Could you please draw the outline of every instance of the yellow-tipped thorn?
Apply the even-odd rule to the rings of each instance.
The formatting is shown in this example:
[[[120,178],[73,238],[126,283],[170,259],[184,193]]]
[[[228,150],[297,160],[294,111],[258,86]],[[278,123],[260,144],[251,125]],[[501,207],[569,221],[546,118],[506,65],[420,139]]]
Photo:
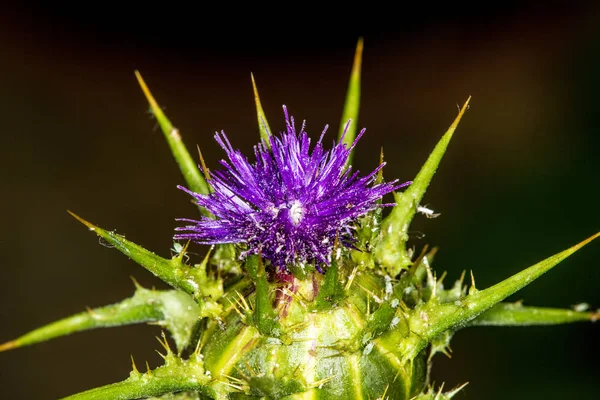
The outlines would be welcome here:
[[[384,390],[384,391],[380,398],[382,399],[382,400],[386,398],[387,391],[389,390],[389,386],[391,385],[387,384],[385,389]]]
[[[157,103],[145,82],[141,75],[139,71],[135,70],[134,73],[141,88],[154,114],[161,112],[160,108]]]
[[[452,352],[453,352],[449,344],[442,350],[442,354],[446,355],[447,357],[451,359],[452,357]]]
[[[436,298],[437,296],[437,281],[436,274],[434,271],[432,274],[432,281],[431,279],[432,285],[431,298]]]
[[[306,299],[300,294],[292,291],[285,287],[281,287],[283,288],[276,289],[284,295],[288,297],[293,298],[297,301],[304,307],[306,306]]]
[[[183,255],[184,254],[186,253],[190,243],[190,240],[188,240],[182,250]],[[210,250],[209,251],[210,253]]]
[[[518,307],[521,307],[523,305],[524,301],[524,299],[520,299],[516,301],[513,304]]]
[[[183,258],[186,257],[186,253],[190,243],[190,241],[188,240],[181,250],[176,255],[172,257],[172,259],[178,261],[179,263],[186,264],[186,263],[189,258],[189,256],[184,263]]]
[[[464,279],[466,274],[466,270],[463,270],[460,276],[458,281],[461,287],[463,286]]]
[[[404,315],[405,319],[408,319],[408,314],[407,314],[410,310],[410,309],[407,304],[403,301],[400,301],[400,302],[399,306],[403,313],[403,317]]]
[[[195,348],[194,353],[194,354],[199,355],[201,355],[201,352],[203,348],[203,344],[202,340],[198,340],[198,341]]]
[[[415,274],[417,269],[421,264],[424,258],[427,254],[428,248],[429,250],[429,245],[425,244],[419,255],[412,264],[409,270],[409,273],[413,275]]]
[[[381,183],[383,180],[383,168],[382,168],[378,171],[375,183]],[[380,150],[380,156],[379,165],[383,164],[384,162],[384,154],[383,145]]]
[[[330,376],[319,380],[312,383],[310,386],[314,388],[320,387],[320,386],[325,384],[339,376],[336,374],[334,374]]]
[[[245,316],[236,305],[237,301],[238,300],[233,300],[229,299],[231,305],[234,309],[234,310],[239,316],[242,321],[244,321]]]
[[[251,306],[249,305],[244,297],[240,292],[236,290],[236,293],[243,305],[243,308],[248,312],[252,312],[253,310]]]
[[[439,389],[438,390],[438,391],[435,398],[437,399],[442,393],[444,387],[444,383],[442,383]]]
[[[161,331],[161,337],[156,336],[157,341],[161,344],[161,345],[167,352],[167,357],[170,353],[171,355],[172,351],[170,348],[168,341],[164,332],[165,331]],[[159,353],[160,354],[162,355],[163,354]],[[165,358],[166,356],[163,356]]]
[[[356,284],[357,286],[371,296],[376,303],[380,304],[384,301],[382,299],[373,292],[365,287],[357,283]]]
[[[338,137],[340,138],[344,137],[344,143],[349,146],[353,143],[357,128],[360,100],[360,93],[363,44],[363,39],[360,37],[357,43],[351,72],[343,111],[340,125]],[[350,157],[347,162],[350,163]]]
[[[361,69],[362,61],[362,56],[364,45],[364,38],[360,37],[357,43],[355,54],[353,62],[352,74],[356,74],[360,73]]]
[[[469,109],[469,104],[471,99],[470,95],[460,110],[458,115],[450,127],[449,131],[450,130],[454,131],[458,125],[461,119],[465,112]]]
[[[6,342],[2,344],[0,344],[0,352],[1,352],[13,349],[18,347],[18,342],[15,340],[11,340],[13,341]]]
[[[437,247],[433,247],[427,254],[427,257],[430,264],[434,261],[433,260],[439,249],[439,247],[435,246]]]
[[[150,367],[149,368],[149,364],[147,360],[145,363],[147,371],[145,372],[150,375],[152,374],[152,371]]]
[[[223,373],[220,375],[226,378],[231,381],[235,382],[242,385],[247,383],[247,382],[243,380],[232,376],[224,373]],[[237,368],[236,369],[237,371]]]
[[[135,363],[133,355],[130,355],[131,359],[133,372],[137,373],[138,374],[140,373],[138,369],[137,368],[136,363]]]
[[[600,232],[599,232],[595,234],[581,242],[575,245],[570,248],[573,252],[576,251],[582,247],[586,245],[597,238],[600,237]]]
[[[358,272],[358,266],[357,266],[355,267],[354,267],[351,273],[345,286],[344,290],[347,291],[349,290]]]
[[[476,286],[475,281],[474,275],[472,269],[470,272],[471,281],[471,285],[469,289],[469,294],[472,294],[476,292],[477,290]]]
[[[444,280],[447,275],[447,271],[444,271],[440,277],[437,281],[438,284],[442,284]]]
[[[144,289],[144,287],[137,281],[135,277],[131,276],[130,277],[130,278],[134,285],[136,290]]]
[[[214,245],[211,245],[201,264],[203,267],[204,269],[208,264],[208,262],[210,259],[211,254],[214,249]],[[188,244],[190,243],[188,240]],[[186,247],[187,249],[187,246]]]
[[[258,122],[259,126],[259,130],[262,138],[268,147],[270,148],[269,136],[271,136],[271,131],[266,118],[260,99],[258,92],[257,86],[253,75],[251,72],[251,78],[257,113]]]
[[[204,159],[200,148],[198,144],[197,146],[197,150],[199,155],[200,162],[202,167],[203,173],[207,182],[211,181],[210,180],[210,172],[206,164]]]
[[[221,383],[226,385],[232,388],[241,392],[243,391],[243,387],[234,384],[228,381],[221,381]]]
[[[448,396],[451,397],[453,396],[460,391],[466,386],[467,386],[469,382],[465,382],[464,384],[458,386],[451,391],[445,394]]]
[[[68,213],[76,219],[87,227],[88,227],[89,230],[94,231],[97,229],[97,226],[96,226],[80,217],[76,214],[69,210],[66,210]]]
[[[161,335],[164,343],[165,343],[167,351],[171,351],[166,335],[164,331],[161,331]]]
[[[91,308],[87,306],[86,305],[86,310],[89,315],[93,318],[97,320],[100,320],[105,319],[98,313]]]

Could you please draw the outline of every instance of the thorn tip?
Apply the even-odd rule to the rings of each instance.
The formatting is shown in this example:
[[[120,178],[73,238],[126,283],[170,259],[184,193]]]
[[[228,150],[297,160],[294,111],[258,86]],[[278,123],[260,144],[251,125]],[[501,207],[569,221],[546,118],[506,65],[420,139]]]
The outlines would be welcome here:
[[[69,210],[67,210],[68,213],[77,220],[86,226],[91,230],[95,230],[97,227],[88,221],[80,217],[76,214]]]
[[[19,346],[16,340],[11,340],[11,341],[1,344],[0,345],[0,352],[1,352],[13,349]]]

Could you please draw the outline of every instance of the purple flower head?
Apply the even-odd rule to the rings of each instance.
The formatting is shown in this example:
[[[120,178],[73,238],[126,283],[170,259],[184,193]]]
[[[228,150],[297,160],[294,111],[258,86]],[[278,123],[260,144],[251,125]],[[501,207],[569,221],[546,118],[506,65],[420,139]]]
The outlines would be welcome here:
[[[270,149],[264,141],[254,147],[255,161],[251,162],[238,150],[234,150],[224,133],[216,133],[215,138],[227,154],[229,161],[221,160],[223,170],[211,172],[209,182],[214,191],[208,195],[194,193],[183,187],[178,187],[194,197],[197,204],[211,212],[215,218],[203,217],[199,220],[179,219],[192,224],[175,230],[184,232],[175,235],[174,239],[187,239],[204,244],[245,243],[247,249],[240,255],[260,254],[281,270],[285,270],[286,266],[297,263],[314,263],[317,270],[322,271],[321,264],[329,265],[335,240],[347,246],[353,242],[353,222],[359,217],[378,207],[393,205],[376,203],[382,196],[410,183],[396,185],[397,181],[373,184],[382,164],[367,176],[359,177],[359,171],[353,172],[345,166],[351,151],[365,130],[361,131],[349,149],[341,141],[328,151],[324,150],[322,141],[327,125],[311,152],[311,141],[304,129],[305,123],[297,134],[293,117],[289,118],[284,105],[286,131],[277,136],[270,136]]]

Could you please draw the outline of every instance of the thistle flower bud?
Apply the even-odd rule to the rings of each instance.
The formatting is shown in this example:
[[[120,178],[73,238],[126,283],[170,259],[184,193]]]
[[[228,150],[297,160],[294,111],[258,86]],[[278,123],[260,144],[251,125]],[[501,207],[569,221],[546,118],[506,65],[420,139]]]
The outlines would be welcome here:
[[[280,270],[286,270],[289,264],[313,264],[317,270],[322,272],[322,266],[331,264],[331,255],[336,238],[347,247],[355,242],[354,232],[356,219],[377,208],[394,204],[380,204],[381,197],[410,183],[397,184],[397,180],[386,183],[374,183],[377,173],[384,167],[384,163],[363,178],[346,165],[349,156],[365,130],[361,132],[349,148],[343,142],[343,138],[328,151],[324,149],[323,139],[327,131],[327,125],[313,148],[303,122],[300,132],[296,132],[294,118],[289,116],[284,105],[286,130],[278,136],[270,136],[268,144],[265,140],[254,147],[255,161],[251,162],[238,150],[234,150],[224,132],[215,134],[215,138],[227,154],[228,161],[220,161],[225,170],[211,171],[209,181],[213,191],[207,195],[181,188],[194,197],[197,204],[210,212],[216,218],[204,217],[199,220],[179,219],[192,224],[176,229],[185,233],[176,234],[174,239],[189,240],[203,244],[244,243],[241,258],[259,253]]]

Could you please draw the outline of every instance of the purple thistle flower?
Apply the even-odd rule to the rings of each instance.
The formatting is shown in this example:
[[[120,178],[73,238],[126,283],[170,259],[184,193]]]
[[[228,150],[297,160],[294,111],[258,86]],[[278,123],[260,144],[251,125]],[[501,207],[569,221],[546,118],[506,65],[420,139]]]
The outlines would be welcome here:
[[[320,265],[329,265],[336,236],[347,247],[354,241],[352,233],[353,223],[357,218],[379,207],[394,205],[377,203],[382,196],[411,183],[396,185],[397,181],[374,184],[377,172],[386,164],[382,164],[367,176],[359,177],[359,171],[352,173],[351,167],[344,168],[348,157],[365,130],[361,131],[350,148],[340,141],[329,151],[323,150],[322,139],[328,127],[326,126],[311,153],[309,139],[303,122],[300,132],[296,133],[293,117],[289,118],[285,105],[284,110],[287,130],[278,136],[270,136],[270,150],[264,141],[254,147],[256,161],[252,163],[238,150],[234,150],[224,132],[216,133],[215,138],[227,154],[229,161],[221,160],[224,170],[210,173],[210,184],[214,190],[210,195],[199,194],[178,186],[195,198],[197,204],[211,212],[216,218],[202,217],[199,221],[188,219],[178,219],[193,224],[175,230],[187,232],[175,234],[174,239],[187,239],[203,244],[246,243],[248,248],[240,255],[260,254],[281,270],[294,263],[314,263],[317,270],[322,271]]]

